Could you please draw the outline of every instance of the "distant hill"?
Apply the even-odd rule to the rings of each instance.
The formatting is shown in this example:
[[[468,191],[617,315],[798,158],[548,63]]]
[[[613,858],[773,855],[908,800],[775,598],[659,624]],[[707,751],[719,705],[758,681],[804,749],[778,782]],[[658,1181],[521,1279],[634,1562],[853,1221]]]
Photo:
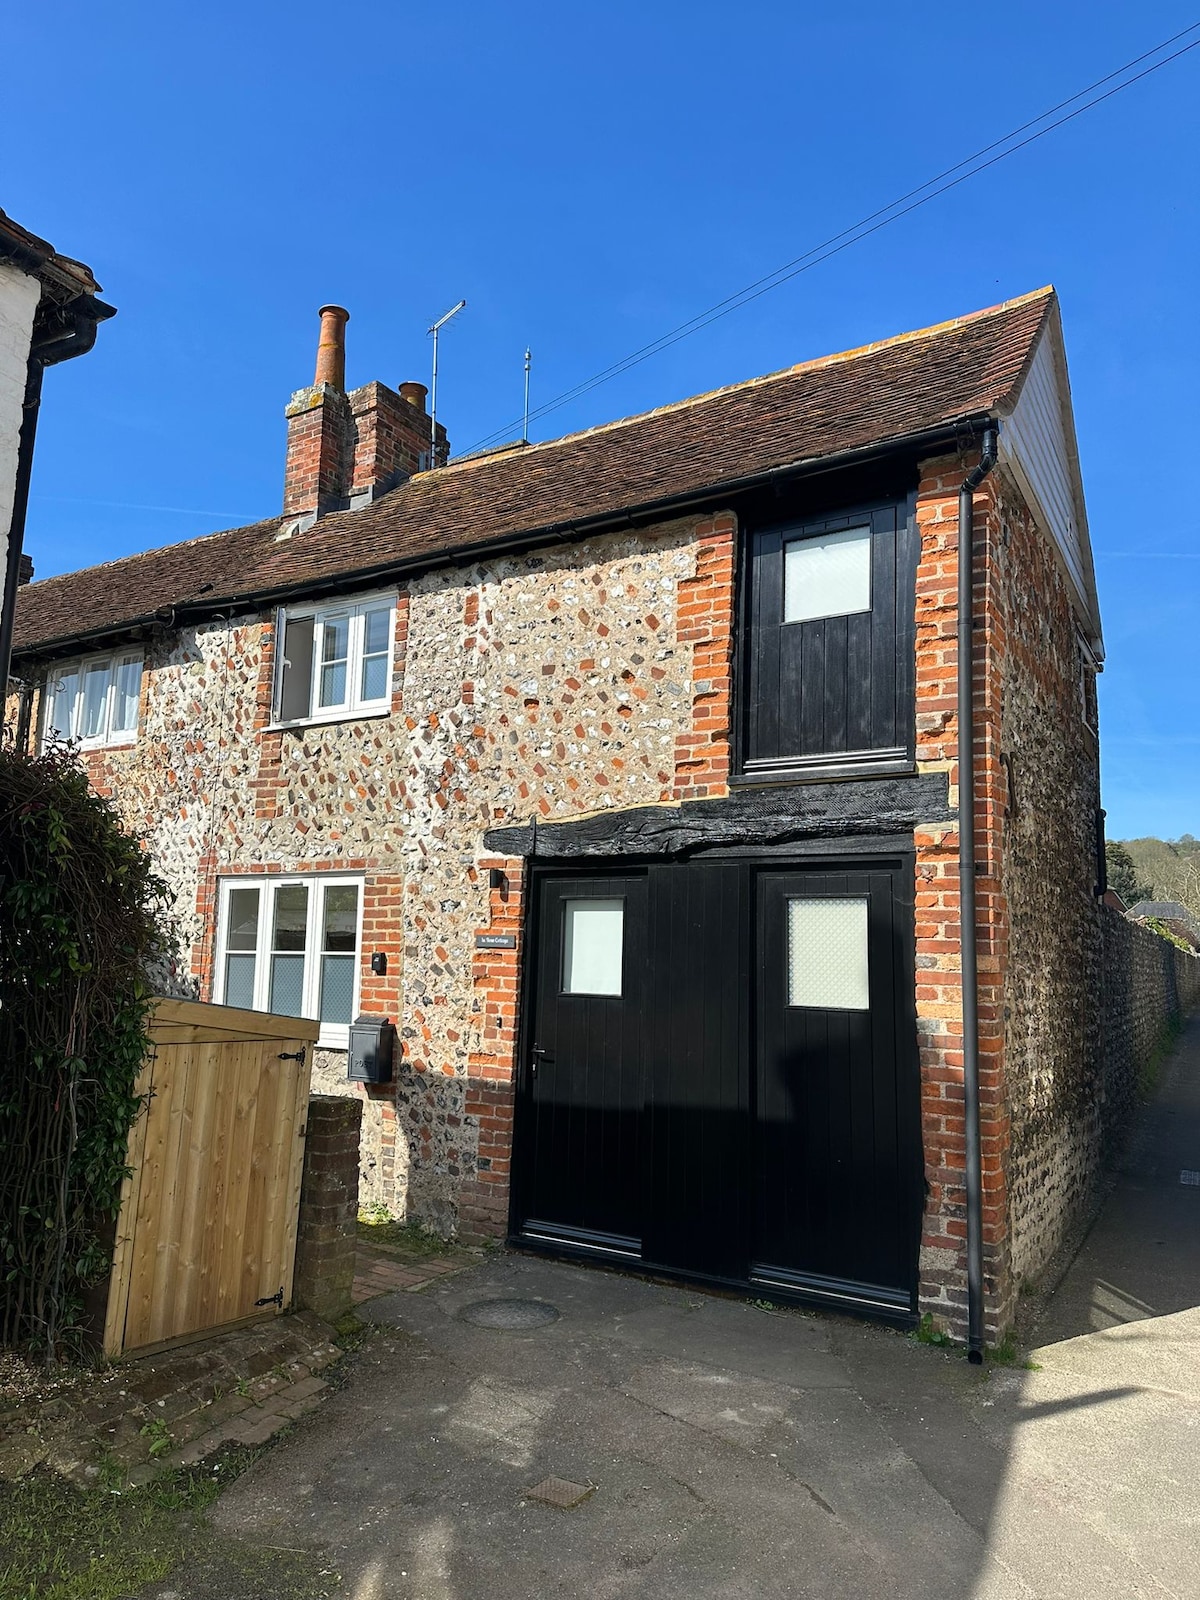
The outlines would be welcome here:
[[[1166,840],[1150,837],[1120,841],[1134,865],[1138,879],[1154,891],[1149,899],[1178,901],[1200,917],[1200,839],[1184,833],[1178,840]]]

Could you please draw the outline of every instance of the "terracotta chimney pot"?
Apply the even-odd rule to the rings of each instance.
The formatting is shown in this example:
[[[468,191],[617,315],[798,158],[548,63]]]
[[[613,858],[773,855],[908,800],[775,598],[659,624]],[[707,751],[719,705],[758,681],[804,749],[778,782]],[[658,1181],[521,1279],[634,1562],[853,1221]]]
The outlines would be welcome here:
[[[328,305],[320,308],[321,327],[317,355],[314,386],[326,384],[344,391],[345,381],[345,325],[349,319],[349,312],[338,306]]]
[[[426,397],[429,389],[425,384],[415,381],[408,381],[400,384],[399,393],[403,399],[422,413],[426,410]]]

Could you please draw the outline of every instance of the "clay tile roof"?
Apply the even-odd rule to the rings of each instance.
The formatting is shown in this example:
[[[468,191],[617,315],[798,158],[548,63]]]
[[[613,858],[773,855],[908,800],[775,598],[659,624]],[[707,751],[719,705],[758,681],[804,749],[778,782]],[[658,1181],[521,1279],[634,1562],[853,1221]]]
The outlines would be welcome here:
[[[496,455],[471,458],[412,478],[363,509],[327,515],[302,534],[279,541],[280,517],[31,584],[20,592],[14,647],[27,652],[145,620],[161,608],[241,599],[308,585],[314,589],[348,575],[433,560],[496,542],[618,515],[625,511],[700,493],[762,472],[895,440],[970,417],[1010,409],[1056,298],[1050,287],[967,317],[808,363],[587,431]]]

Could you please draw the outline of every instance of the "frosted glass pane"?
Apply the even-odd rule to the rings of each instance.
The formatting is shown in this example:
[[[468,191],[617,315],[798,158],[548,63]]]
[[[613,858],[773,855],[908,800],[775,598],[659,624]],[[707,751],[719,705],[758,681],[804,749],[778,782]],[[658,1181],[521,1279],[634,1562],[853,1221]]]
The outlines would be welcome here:
[[[352,1010],[354,979],[354,960],[352,956],[325,955],[322,959],[321,988],[319,1013],[320,1021],[332,1023],[349,1023],[352,1019]]]
[[[867,611],[871,608],[871,536],[869,528],[856,528],[814,538],[795,541],[785,546],[784,595],[784,622],[798,622]]]
[[[321,666],[319,705],[324,708],[344,706],[346,698],[346,665],[344,661]]]
[[[251,954],[230,954],[226,961],[226,977],[223,1003],[229,1006],[254,1010],[255,955]]]
[[[387,675],[388,659],[386,655],[378,655],[365,657],[362,666],[362,676],[361,697],[363,701],[372,701],[384,699],[387,694]]]
[[[137,730],[141,671],[141,661],[134,660],[124,662],[117,666],[114,711],[112,729],[113,733],[133,733]]]
[[[283,1015],[298,1016],[302,1015],[304,969],[305,959],[303,955],[277,955],[272,958],[269,1010]]]
[[[833,1009],[864,1010],[869,1008],[868,971],[868,903],[866,898],[792,898],[788,900],[787,981],[788,1005]]]
[[[83,708],[80,735],[84,738],[104,736],[108,693],[111,677],[111,668],[109,664],[99,667],[87,668],[84,673]]]
[[[621,995],[624,901],[619,898],[608,899],[572,899],[564,902],[563,992],[572,994]]]

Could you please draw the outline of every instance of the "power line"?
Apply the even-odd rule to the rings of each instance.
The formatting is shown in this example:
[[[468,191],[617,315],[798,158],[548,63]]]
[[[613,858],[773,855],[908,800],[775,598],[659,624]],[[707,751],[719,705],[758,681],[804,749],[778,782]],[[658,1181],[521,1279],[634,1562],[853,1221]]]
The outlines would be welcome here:
[[[1200,46],[1198,38],[1130,77],[1125,74],[1200,28],[1196,22],[943,171],[778,268],[723,299],[620,360],[530,411],[528,420],[535,421],[744,306],[897,221],[1047,135]],[[493,431],[470,448],[472,452],[511,435],[515,423]],[[1082,100],[1087,102],[1048,123],[1047,119]],[[1100,95],[1094,92],[1118,78],[1125,80]],[[1034,127],[1039,130],[1022,139],[1018,137]]]

